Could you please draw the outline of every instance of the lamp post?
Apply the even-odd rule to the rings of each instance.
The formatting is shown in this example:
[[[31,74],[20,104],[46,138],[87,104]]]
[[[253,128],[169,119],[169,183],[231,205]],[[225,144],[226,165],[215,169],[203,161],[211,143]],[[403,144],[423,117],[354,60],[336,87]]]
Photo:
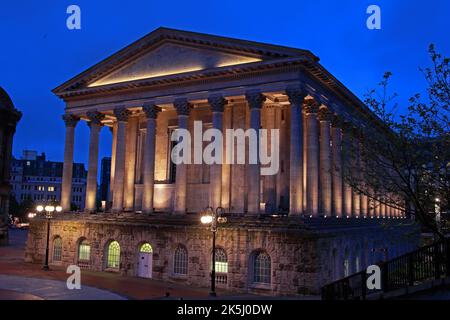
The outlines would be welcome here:
[[[214,297],[216,296],[215,285],[215,263],[216,259],[215,255],[216,251],[216,241],[217,223],[226,223],[226,218],[222,216],[224,212],[223,207],[218,207],[215,211],[212,207],[208,207],[205,211],[201,217],[201,224],[210,224],[211,228],[210,229],[212,233],[212,257],[211,280],[211,289],[210,296]]]
[[[47,230],[46,245],[45,260],[43,268],[43,270],[48,271],[50,270],[48,263],[49,253],[49,247],[50,227],[50,221],[53,217],[53,213],[56,209],[56,212],[61,212],[63,207],[59,206],[48,205],[44,207],[43,205],[37,205],[36,210],[41,214],[44,210],[45,212],[45,217],[47,221]]]

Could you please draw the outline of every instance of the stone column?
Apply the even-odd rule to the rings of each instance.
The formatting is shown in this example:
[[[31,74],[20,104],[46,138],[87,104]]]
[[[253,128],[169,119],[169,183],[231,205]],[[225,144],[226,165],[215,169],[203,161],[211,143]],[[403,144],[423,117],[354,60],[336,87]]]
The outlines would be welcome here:
[[[111,159],[110,180],[110,187],[109,196],[108,201],[109,199],[110,205],[109,203],[110,209],[113,200],[114,182],[115,159],[116,153],[117,132],[117,122],[114,122],[112,127],[110,127],[110,129],[112,134],[112,138]]]
[[[155,160],[156,129],[156,118],[161,109],[152,102],[148,102],[143,105],[143,110],[147,119],[146,130],[143,165],[143,182],[144,186],[142,200],[142,211],[146,214],[153,213],[154,208],[153,204],[154,190],[154,182]]]
[[[66,127],[65,140],[64,157],[63,172],[62,180],[61,201],[61,205],[64,212],[69,212],[71,207],[72,187],[73,162],[74,142],[74,135],[75,127],[79,120],[79,118],[71,114],[65,114],[62,118],[65,123]]]
[[[363,194],[362,193],[360,198],[361,200],[361,206],[360,204],[361,212],[361,216],[363,217],[367,217],[368,215],[368,199],[367,195]]]
[[[375,215],[377,218],[381,217],[381,207],[380,203],[378,199],[380,198],[376,197],[375,196],[374,203],[374,207]]]
[[[124,197],[124,210],[130,212],[134,210],[135,185],[136,167],[137,138],[137,133],[139,125],[139,117],[129,117],[128,123],[127,125],[125,162],[125,174]]]
[[[257,142],[257,146],[256,150],[257,154],[257,164],[248,164],[248,182],[247,186],[248,204],[248,215],[258,215],[260,212],[260,180],[261,182],[260,174],[259,151],[260,146],[259,143],[259,131],[261,127],[261,109],[264,102],[265,98],[260,92],[256,91],[251,91],[246,93],[246,99],[248,103],[250,110],[250,129],[256,130]]]
[[[210,172],[209,205],[214,209],[221,206],[222,192],[222,163],[215,163],[210,165]],[[223,114],[226,101],[221,95],[213,95],[208,98],[208,101],[212,109],[212,127],[222,133],[223,127]],[[219,149],[220,155],[214,155],[223,160],[222,148]]]
[[[87,112],[87,117],[89,120],[88,125],[90,128],[90,138],[89,151],[88,168],[86,190],[85,211],[89,213],[94,213],[96,210],[96,201],[98,182],[97,183],[98,173],[98,164],[99,142],[99,135],[102,125],[101,121],[106,116],[96,111],[91,112]]]
[[[342,182],[342,154],[341,150],[342,146],[342,123],[339,117],[334,116],[332,120],[332,142],[333,174],[332,178],[333,184],[333,209],[334,215],[338,217],[342,217],[343,213]]]
[[[280,199],[277,195],[277,178],[278,174],[277,173],[270,175],[262,176],[263,192],[263,197],[261,200],[265,205],[265,214],[274,214],[278,212],[278,203],[277,199]],[[276,144],[279,140],[278,141],[274,140],[274,135],[272,135],[272,130],[279,128],[277,121],[277,117],[279,106],[277,105],[271,105],[269,106],[265,106],[262,110],[262,127],[267,130],[267,142],[265,147],[262,144],[260,148],[267,148],[266,149],[268,154],[274,155],[274,148],[272,148],[272,143]],[[282,151],[280,149],[278,155],[280,155]],[[279,156],[279,164],[282,162]],[[279,142],[278,147],[281,148],[281,147]]]
[[[369,213],[368,206],[368,196],[369,188],[366,173],[367,172],[365,158],[364,156],[366,152],[365,147],[366,149],[364,138],[364,134],[362,134],[361,137],[359,149],[360,164],[361,170],[361,178],[362,184],[361,188],[363,192],[361,193],[360,198],[361,206],[360,204],[361,215],[364,217],[368,217]]]
[[[181,163],[182,164],[177,164],[176,169],[175,194],[174,210],[174,214],[186,214],[187,183],[187,164]],[[178,129],[184,129],[188,130],[188,120],[190,112],[192,107],[189,103],[186,98],[179,98],[174,101],[174,106],[176,109],[178,116]],[[171,152],[171,150],[168,151]]]
[[[360,140],[361,136],[359,130],[353,126],[352,131],[352,141],[353,147],[352,164],[352,176],[356,186],[360,187],[361,178],[360,169],[360,163],[359,148]],[[353,191],[353,197],[352,201],[353,213],[355,217],[359,217],[361,212],[361,199],[359,190],[355,188]]]
[[[376,215],[375,213],[374,200],[371,195],[372,195],[372,192],[368,198],[368,203],[367,201],[368,209],[368,216],[371,218],[375,217]]]
[[[319,212],[319,196],[318,192],[319,182],[319,136],[317,116],[319,104],[315,100],[311,99],[304,104],[307,127],[307,136],[306,140],[307,158],[307,188],[306,192],[307,196],[307,212],[310,216],[317,217]]]
[[[329,217],[332,213],[332,165],[330,141],[330,131],[332,116],[332,114],[327,107],[323,108],[320,108],[318,118],[320,122],[320,188],[321,210],[324,216]]]
[[[351,126],[349,122],[344,122],[342,130],[343,138],[342,150],[343,154],[343,199],[344,216],[348,217],[352,217],[352,207],[353,195],[352,188],[346,181],[348,178],[350,173],[351,167]]]
[[[113,204],[112,211],[115,213],[119,213],[123,211],[124,189],[125,167],[125,149],[126,145],[125,141],[126,139],[127,123],[130,113],[126,108],[119,107],[113,110],[117,120],[117,136],[115,158],[114,181],[114,185]]]
[[[302,138],[303,146],[303,198],[303,212],[306,212],[307,208],[307,168],[308,170],[307,165],[308,165],[307,160],[307,134],[308,130],[307,121],[305,114],[305,110],[302,105],[303,130],[302,133],[303,140]]]
[[[286,91],[290,104],[290,162],[289,169],[290,167],[289,182],[289,199],[290,203],[289,208],[289,215],[301,215],[303,211],[303,114],[302,110],[304,99],[307,94],[298,88],[288,88]]]

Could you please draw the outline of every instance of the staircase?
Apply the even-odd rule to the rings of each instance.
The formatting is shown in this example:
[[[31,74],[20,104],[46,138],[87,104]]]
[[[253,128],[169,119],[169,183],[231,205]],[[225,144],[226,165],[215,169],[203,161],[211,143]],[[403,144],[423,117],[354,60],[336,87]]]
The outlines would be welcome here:
[[[399,295],[414,291],[414,288],[430,288],[437,285],[441,285],[445,283],[444,279],[450,278],[450,237],[409,253],[383,263],[379,265],[381,272],[381,289],[368,290],[366,282],[368,275],[365,270],[324,286],[321,291],[323,300],[360,300],[384,298],[395,292]]]

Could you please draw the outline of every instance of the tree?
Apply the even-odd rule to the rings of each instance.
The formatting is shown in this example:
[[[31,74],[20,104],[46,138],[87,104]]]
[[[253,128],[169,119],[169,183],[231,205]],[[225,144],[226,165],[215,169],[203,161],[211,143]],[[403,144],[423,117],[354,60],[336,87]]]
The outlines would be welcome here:
[[[450,60],[436,52],[434,45],[430,45],[429,52],[431,59],[431,66],[421,70],[427,82],[426,94],[416,93],[409,101],[409,105],[403,113],[396,102],[396,93],[390,94],[389,83],[392,73],[386,72],[377,89],[367,92],[364,102],[384,122],[378,125],[346,129],[352,133],[353,143],[342,148],[350,159],[344,169],[344,181],[357,193],[368,198],[372,207],[383,206],[392,207],[414,215],[423,226],[442,237],[435,218],[437,208],[442,212],[449,211],[450,189],[450,124],[449,120],[450,90]]]

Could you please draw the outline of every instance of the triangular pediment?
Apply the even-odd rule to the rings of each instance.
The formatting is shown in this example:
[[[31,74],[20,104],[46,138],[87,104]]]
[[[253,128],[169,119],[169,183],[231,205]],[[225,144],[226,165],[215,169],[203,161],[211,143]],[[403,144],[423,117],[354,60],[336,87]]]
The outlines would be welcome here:
[[[159,28],[97,64],[59,86],[52,91],[56,94],[62,96],[70,92],[85,89],[94,89],[101,86],[107,86],[116,84],[124,85],[130,82],[163,77],[172,77],[176,75],[190,74],[207,70],[253,64],[263,63],[279,59],[296,58],[314,61],[319,60],[312,53],[305,50],[211,35],[186,31],[163,28]]]
[[[119,83],[136,80],[148,79],[158,77],[222,67],[249,63],[262,61],[261,57],[248,56],[200,47],[186,45],[175,43],[167,42],[153,49],[125,65],[119,69],[112,72],[108,75],[97,80],[89,85],[89,87]]]

